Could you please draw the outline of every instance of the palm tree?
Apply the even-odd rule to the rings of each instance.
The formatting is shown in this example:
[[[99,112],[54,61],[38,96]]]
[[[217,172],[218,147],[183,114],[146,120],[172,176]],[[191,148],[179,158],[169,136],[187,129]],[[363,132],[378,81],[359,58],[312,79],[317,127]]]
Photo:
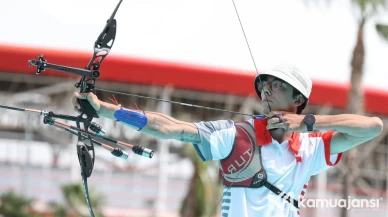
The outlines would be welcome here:
[[[356,114],[364,114],[364,94],[361,85],[364,72],[365,53],[364,42],[364,28],[367,22],[369,21],[386,7],[388,6],[388,0],[352,0],[353,4],[359,15],[357,21],[358,27],[356,43],[353,50],[351,65],[351,79],[350,77],[351,85],[350,92],[348,96],[348,112]],[[356,157],[357,153],[357,149],[353,149],[344,154],[345,163],[349,169],[343,178],[343,198],[347,198],[351,194],[353,183],[357,176],[354,172],[357,167]],[[385,39],[388,41],[388,26],[381,24],[375,24],[377,32]],[[348,213],[346,209],[341,209],[341,217],[347,217]]]
[[[62,191],[64,198],[64,203],[62,204],[55,203],[51,203],[52,212],[54,217],[68,217],[69,215],[77,217],[89,217],[89,213],[87,207],[82,185],[80,184],[70,184],[62,186]],[[96,217],[103,217],[103,214],[101,208],[104,202],[104,197],[94,190],[93,189],[89,189],[90,202]]]
[[[194,166],[194,170],[188,189],[187,193],[184,199],[183,199],[180,211],[180,215],[183,217],[198,217],[207,216],[212,213],[216,211],[214,205],[220,197],[218,197],[222,189],[219,180],[214,180],[208,175],[209,163],[204,163],[198,156],[195,152],[194,148],[190,145],[186,144],[185,149],[186,154],[191,160]]]
[[[365,52],[364,43],[365,45],[364,36],[364,27],[369,22],[373,22],[372,19],[388,8],[388,0],[351,0],[356,15],[358,31],[357,32],[356,42],[352,53],[351,68],[351,75],[350,79],[351,83],[350,91],[348,97],[348,106],[347,108],[349,113],[358,114],[364,114],[364,94],[361,85],[364,72]],[[352,149],[345,153],[343,160],[348,168],[348,171],[344,174],[343,181],[343,198],[347,198],[351,193],[351,189],[356,176],[355,172],[357,165],[356,159],[357,149]],[[388,41],[388,26],[380,23],[374,23],[376,30],[382,38]],[[341,209],[341,217],[347,217],[348,214],[346,209]]]
[[[358,27],[356,44],[355,44],[352,57],[351,66],[351,88],[350,90],[348,108],[349,112],[360,114],[364,112],[363,92],[361,87],[361,83],[364,71],[363,67],[365,59],[364,38],[364,28],[367,22],[380,13],[388,6],[388,0],[352,0],[352,2],[356,11],[359,16],[357,20]],[[376,29],[379,34],[388,41],[388,25],[379,24],[375,24]]]
[[[13,217],[42,217],[44,216],[34,213],[32,206],[33,199],[27,198],[12,191],[9,191],[0,196],[0,216]]]

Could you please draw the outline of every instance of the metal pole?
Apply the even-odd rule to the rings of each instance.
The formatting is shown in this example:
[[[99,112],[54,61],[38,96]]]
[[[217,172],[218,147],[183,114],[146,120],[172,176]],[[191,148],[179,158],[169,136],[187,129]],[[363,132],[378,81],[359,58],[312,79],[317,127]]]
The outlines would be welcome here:
[[[167,172],[169,157],[169,140],[160,140],[158,146],[159,167],[158,180],[158,191],[157,200],[155,204],[156,215],[154,216],[158,216],[166,210],[167,192],[168,170]],[[160,113],[171,116],[171,103],[159,103],[159,109]],[[171,100],[171,88],[167,87],[163,90],[161,98],[164,100]]]

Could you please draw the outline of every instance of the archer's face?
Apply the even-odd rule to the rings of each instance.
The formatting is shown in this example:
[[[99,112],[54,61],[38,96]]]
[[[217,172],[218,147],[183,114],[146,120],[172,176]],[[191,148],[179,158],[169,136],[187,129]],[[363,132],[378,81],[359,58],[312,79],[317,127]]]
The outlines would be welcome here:
[[[263,83],[257,84],[262,89],[261,94],[261,99],[262,99],[261,103],[264,110],[264,114],[268,114],[269,112],[274,110],[283,111],[291,111],[295,108],[293,94],[293,87],[287,83],[275,77],[271,76],[267,76],[262,82]]]

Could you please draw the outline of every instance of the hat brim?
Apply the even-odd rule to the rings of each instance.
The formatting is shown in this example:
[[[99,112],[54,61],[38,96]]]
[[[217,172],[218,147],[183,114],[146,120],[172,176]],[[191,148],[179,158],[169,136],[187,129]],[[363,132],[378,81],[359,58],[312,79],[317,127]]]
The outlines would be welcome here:
[[[265,77],[270,75],[271,76],[278,78],[286,82],[292,86],[296,89],[304,96],[308,99],[309,97],[308,93],[305,90],[305,89],[288,74],[280,71],[275,70],[271,70],[262,73],[256,76],[254,83],[254,87],[259,98],[261,99],[261,91],[257,89],[257,84],[260,80],[264,80]]]

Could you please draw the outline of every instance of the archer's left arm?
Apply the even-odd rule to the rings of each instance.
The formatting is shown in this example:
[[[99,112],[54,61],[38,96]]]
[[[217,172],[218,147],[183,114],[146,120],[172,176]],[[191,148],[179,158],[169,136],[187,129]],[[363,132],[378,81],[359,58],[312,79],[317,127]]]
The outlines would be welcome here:
[[[316,121],[314,125],[314,130],[321,131],[336,131],[332,137],[330,144],[330,154],[335,154],[344,152],[350,149],[368,141],[378,136],[381,132],[383,128],[383,123],[381,119],[377,117],[369,117],[360,115],[350,114],[340,114],[338,115],[315,115]]]

